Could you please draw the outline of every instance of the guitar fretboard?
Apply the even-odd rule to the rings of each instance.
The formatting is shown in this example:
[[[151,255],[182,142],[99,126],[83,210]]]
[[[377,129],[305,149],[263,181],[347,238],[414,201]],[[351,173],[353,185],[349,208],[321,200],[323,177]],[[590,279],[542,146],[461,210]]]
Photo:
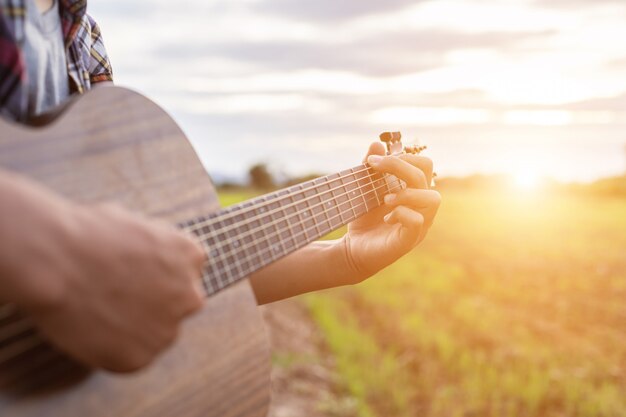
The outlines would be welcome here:
[[[206,248],[208,259],[203,275],[203,282],[207,295],[211,295],[235,283],[267,265],[354,220],[381,205],[386,194],[400,190],[405,185],[396,178],[377,173],[364,164],[351,169],[309,181],[232,206],[208,216],[194,219],[179,225],[197,236]]]

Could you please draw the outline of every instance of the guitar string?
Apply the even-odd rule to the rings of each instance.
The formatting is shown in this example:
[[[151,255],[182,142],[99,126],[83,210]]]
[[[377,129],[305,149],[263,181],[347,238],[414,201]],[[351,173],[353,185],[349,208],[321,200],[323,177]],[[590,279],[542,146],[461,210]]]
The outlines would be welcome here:
[[[50,381],[50,375],[59,374],[53,370],[59,367],[60,362],[62,367],[64,363],[67,364],[67,359],[63,360],[64,356],[60,351],[49,348],[42,352],[41,351],[36,354],[36,359],[28,361],[28,363],[21,366],[19,370],[11,375],[6,381],[9,384],[14,384],[18,382],[28,375],[32,376],[35,371],[39,380]],[[25,352],[34,350],[45,344],[45,342],[41,337],[39,343],[33,344],[25,349],[20,355]],[[30,382],[34,382],[31,378]]]
[[[264,230],[269,226],[274,226],[284,221],[289,225],[291,224],[287,220],[295,217],[299,217],[304,213],[310,213],[312,217],[318,215],[312,210],[321,206],[323,211],[318,214],[323,214],[328,217],[327,203],[331,201],[321,201],[320,203],[306,208],[275,220],[270,217],[271,222],[261,224],[244,232],[232,237],[223,232],[223,228],[217,231],[210,231],[203,235],[198,236],[200,240],[208,241],[211,237],[215,241],[211,244],[222,247],[227,244],[231,244],[235,241],[240,241],[248,237],[252,237],[256,233]],[[386,186],[389,188],[389,185],[384,177],[375,182],[385,181],[384,185],[378,187],[374,185],[373,181],[365,185],[359,186],[352,191],[356,193],[356,191],[361,191],[359,196],[348,199],[338,205],[351,203],[355,200],[359,200],[370,193],[375,192]],[[216,233],[225,235],[226,238],[218,242]],[[255,244],[252,242],[243,248],[240,246],[235,249],[246,249]],[[365,193],[361,192],[367,186],[373,188]],[[256,218],[244,224],[248,224],[260,219]],[[230,227],[228,231],[236,231],[237,228]],[[283,210],[276,210],[272,213],[275,214]],[[223,255],[230,256],[232,251]],[[220,249],[213,247],[212,251]],[[339,205],[331,208],[336,209]],[[376,199],[379,200],[377,192]]]
[[[239,223],[250,228],[244,232],[239,231],[239,225],[217,230],[211,230],[207,233],[202,234],[199,238],[204,241],[207,254],[217,257],[217,261],[226,259],[237,251],[244,251],[256,245],[254,235],[261,232],[265,240],[271,243],[271,239],[288,230],[290,234],[294,235],[292,221],[294,219],[301,224],[309,219],[324,215],[329,219],[329,210],[338,210],[343,215],[354,209],[353,204],[354,200],[362,200],[369,194],[387,186],[389,191],[388,177],[377,179],[376,183],[384,182],[382,186],[376,187],[375,182],[370,180],[367,184],[359,185],[349,192],[356,196],[352,198],[346,197],[345,201],[339,203],[338,198],[347,195],[332,197],[336,205],[330,206],[331,200],[323,200],[318,196],[312,197],[321,200],[317,204],[305,207],[288,214],[284,208],[278,208],[263,216],[258,216],[245,222]],[[347,211],[342,211],[341,205],[350,205]],[[228,252],[223,252],[224,247],[228,245],[232,246]],[[269,218],[270,223],[264,223],[259,220]],[[246,244],[244,240],[250,236],[251,242]],[[280,218],[274,219],[275,214],[281,214]],[[362,189],[369,189],[373,188],[364,194]],[[316,214],[316,209],[321,207],[321,212]],[[238,232],[237,236],[232,236],[231,232]],[[270,228],[274,229],[271,234],[267,234]],[[254,222],[259,224],[255,227],[251,227]],[[285,226],[277,227],[283,222]],[[379,200],[378,193],[375,200]],[[305,233],[310,230],[304,228]],[[224,238],[219,238],[220,234]],[[241,242],[244,242],[242,247]]]
[[[302,203],[307,203],[315,199],[320,199],[319,203],[311,206],[307,204],[307,206],[303,211],[308,211],[330,202],[330,199],[322,200],[319,194],[326,193],[331,193],[339,189],[358,182],[362,180],[370,180],[366,187],[374,183],[371,179],[379,173],[374,173],[325,191],[321,193],[278,207],[272,210],[260,213],[253,217],[247,218],[229,225],[224,225],[223,227],[205,232],[201,229],[206,226],[210,226],[214,227],[217,223],[221,222],[223,218],[213,218],[182,228],[189,231],[197,232],[199,236],[205,237],[211,235],[216,238],[221,234],[226,234],[231,231],[237,229],[243,225],[247,224],[270,217],[275,214]],[[280,203],[278,202],[293,199],[293,196],[287,196],[269,202],[269,204]],[[363,185],[357,185],[355,188],[349,191],[354,193],[363,189]],[[378,181],[389,178],[388,174],[382,174],[382,178],[375,180]],[[335,200],[339,197],[333,196],[332,199]]]
[[[5,354],[0,355],[0,365],[2,365],[22,354],[43,345],[46,342],[36,334],[31,333],[27,339],[20,342],[20,349],[8,349],[10,353],[1,352]],[[368,207],[368,202],[375,201],[380,202],[376,191],[389,185],[385,184],[370,190],[355,199],[363,200],[355,207],[352,206],[344,212],[340,211],[332,217],[328,217],[328,212],[326,211],[322,214],[325,214],[329,223],[338,216],[341,218],[346,213],[352,211],[356,213],[355,209],[365,205],[366,211]],[[227,284],[220,288],[219,285],[219,280],[217,289],[203,274],[202,280],[207,291],[209,290],[208,285],[209,285],[215,290],[214,292],[234,283],[237,279],[232,277],[233,268],[224,268],[215,270],[216,273],[227,275],[228,279]],[[295,237],[299,236],[303,234],[308,237],[308,232],[313,231],[320,232],[318,225],[313,225],[315,226],[304,229],[295,235],[291,235],[291,239],[295,242]],[[244,261],[250,262],[254,256],[260,256],[266,252],[271,251],[271,247],[262,250],[256,255],[247,255]],[[245,270],[236,265],[245,276],[252,272],[254,267]],[[402,185],[398,179],[398,184],[390,188],[394,190],[402,188]],[[363,197],[372,193],[376,193],[376,197],[366,199]],[[279,235],[275,231],[273,235]],[[341,204],[347,203],[347,201]],[[5,349],[0,349],[1,351]]]
[[[301,189],[291,194],[280,196],[276,194],[282,190],[268,194],[260,196],[252,201],[264,199],[260,205],[253,205],[246,207],[241,207],[243,203],[233,206],[233,208],[240,207],[242,208],[238,210],[228,211],[231,208],[227,208],[225,213],[218,214],[214,217],[207,218],[188,226],[192,228],[196,226],[202,227],[215,222],[225,220],[260,209],[262,209],[276,202],[282,201],[286,199],[291,198],[295,195],[299,195],[336,181],[340,181],[344,179],[360,173],[370,171],[370,166],[362,165],[351,169],[351,174],[341,175],[334,179],[330,180],[330,175],[316,179],[311,181],[311,185]],[[327,180],[317,185],[312,183],[321,179]],[[359,179],[367,178],[367,175]],[[344,185],[356,182],[353,181]],[[364,167],[362,170],[360,167]],[[353,170],[358,169],[358,171]]]
[[[44,340],[34,335],[29,335],[28,339],[31,343],[24,343],[25,347],[20,349],[14,350],[7,355],[5,351],[3,355],[0,355],[0,366],[10,361],[16,357],[24,353],[44,344]],[[379,201],[379,197],[365,199],[364,196],[372,193],[389,185],[386,184],[370,190],[362,195],[360,199],[364,200],[355,207],[352,207],[329,218],[326,211],[322,214],[326,214],[328,223],[338,216],[341,217],[347,212],[351,211],[355,212],[355,208],[358,208],[363,205],[367,208],[367,203],[371,201]],[[291,235],[291,239],[295,242],[294,237],[304,234],[308,237],[308,232],[312,231],[315,229],[319,232],[318,226],[316,225],[310,228],[304,229],[295,235],[296,236]],[[232,275],[232,267],[228,270],[225,268],[214,272],[224,273],[228,272],[228,275]],[[260,251],[256,256],[263,254],[268,251],[272,251],[270,247]],[[402,184],[398,181],[398,184],[391,188],[395,189],[402,189]],[[248,268],[245,272],[241,269],[245,276],[252,272],[252,269]],[[207,283],[204,275],[202,278],[205,284],[209,284],[214,287],[211,281]],[[246,257],[245,261],[250,261],[254,255]],[[229,280],[226,286],[231,285],[234,281]],[[225,287],[220,288],[216,288],[217,291]],[[278,233],[274,233],[276,236]],[[348,203],[345,202],[341,204]]]
[[[310,184],[312,185],[298,190],[296,194],[301,194],[313,189],[315,189],[325,185],[328,185],[336,181],[340,181],[346,178],[351,177],[363,172],[370,170],[370,167],[364,165],[350,169],[350,173],[344,175],[340,175],[336,178],[331,178],[331,175],[322,178],[326,180],[324,183],[316,184]],[[343,183],[336,187],[324,190],[320,193],[331,193],[338,189],[343,188],[350,192],[360,191],[365,187],[359,186],[349,191],[346,187],[356,182],[369,179],[370,179],[378,174],[374,172],[374,173],[361,177],[347,183]],[[264,204],[259,206],[246,208],[248,210],[242,210],[225,214],[240,215],[250,211],[265,207],[272,204],[288,199],[293,199],[295,195],[287,195],[285,196],[276,196],[279,198],[276,198],[264,201]],[[309,201],[312,199],[319,197],[319,195],[315,195],[302,200],[294,201],[295,204]],[[285,206],[264,214],[271,215],[290,206]],[[320,203],[313,206],[307,206],[308,211],[326,203],[321,201]],[[374,192],[385,186],[381,186],[369,191],[365,194],[361,193],[361,198],[368,193]],[[354,207],[352,207],[344,212],[340,212],[339,215],[343,217],[343,215],[350,211],[354,211]],[[295,235],[297,236],[303,233],[307,234],[313,229],[306,229]],[[325,214],[328,222],[337,216],[328,219],[328,213],[325,209],[321,214]],[[279,221],[269,224],[277,230],[276,224],[285,219],[280,219]],[[223,220],[229,217],[223,216],[218,218],[208,219],[209,220]],[[298,216],[303,212],[296,212],[287,218]],[[338,203],[339,205],[346,204],[354,200],[354,198],[341,203]],[[203,227],[205,223],[197,223],[191,226],[199,226]],[[229,231],[230,230],[225,228],[219,230],[220,233]],[[253,221],[263,216],[257,216],[257,218],[247,219],[245,220]],[[193,230],[197,231],[197,229],[188,227],[187,230]],[[367,186],[372,185],[374,181],[370,181]],[[381,178],[376,180],[378,182],[386,178]],[[368,199],[367,202],[375,200],[373,199]],[[226,256],[231,256],[229,252]],[[334,200],[338,197],[333,196]],[[361,202],[357,207],[363,204]],[[276,235],[280,233],[280,232],[273,234]],[[358,168],[363,167],[362,170]],[[245,251],[248,248],[244,248]],[[228,242],[229,244],[232,240]]]
[[[226,220],[250,212],[264,208],[272,204],[286,200],[295,196],[292,194],[273,197],[275,193],[258,197],[258,199],[272,197],[268,200],[264,200],[263,204],[246,207],[242,210],[228,211],[220,215],[210,218],[205,219],[196,223],[183,227],[191,231],[196,231],[205,226],[212,225],[218,222]],[[352,176],[356,174],[368,171],[371,168],[367,167],[366,168],[337,178],[321,184],[313,185],[309,187],[298,190],[295,194],[299,195],[324,185],[328,185],[330,182],[339,181]],[[370,178],[378,173],[374,172],[350,182],[322,192],[331,192],[337,189],[361,180]],[[287,206],[284,206],[283,208],[291,206],[318,196],[318,194],[295,202]],[[330,176],[325,177],[320,177],[326,179]],[[232,207],[241,207],[239,205]]]
[[[0,341],[5,340],[8,338],[29,332],[33,327],[33,323],[27,316],[23,315],[14,314],[14,317],[9,317],[10,323],[4,324],[0,330]],[[3,347],[0,347],[0,358],[2,355],[2,351]]]
[[[375,200],[380,202],[377,194],[375,198],[364,199],[365,195],[375,192],[386,186],[389,190],[389,186],[386,182],[385,185],[380,186],[361,194],[361,196],[353,198],[338,204],[337,208],[339,213],[331,217],[328,216],[328,211],[326,210],[318,214],[313,213],[314,217],[323,213],[326,217],[326,221],[329,223],[337,217],[343,218],[343,215],[350,212],[356,213],[355,209],[363,205],[367,208],[367,203]],[[266,207],[274,203],[294,198],[293,194],[263,201],[263,205],[247,207],[243,210],[227,213],[230,216],[224,216],[208,219],[204,222],[200,222],[193,225],[198,227],[193,229],[187,228],[185,229],[196,231],[204,227],[209,220],[224,220],[261,208]],[[324,177],[325,182],[318,184],[312,184],[309,187],[298,190],[296,194],[302,194],[306,192],[358,174],[370,170],[370,166],[362,165],[365,168],[354,171],[359,167],[352,168],[350,173],[345,175],[340,175],[336,178]],[[43,344],[44,340],[37,338],[33,338],[34,344],[30,344],[27,348],[12,352],[8,357],[4,355],[0,361],[0,365],[25,352]],[[324,190],[320,193],[331,193],[337,189],[344,188],[356,182],[369,179],[379,174],[375,172],[347,183],[343,183],[337,187]],[[308,238],[308,233],[314,230],[320,232],[317,224],[310,228],[305,229],[294,235],[290,230],[290,237],[295,243],[295,238],[303,234]],[[295,202],[289,205],[265,214],[271,215],[286,208],[300,203],[309,201],[320,196],[316,195]],[[350,204],[350,208],[344,211],[339,210],[340,205],[349,203],[356,199],[364,200],[354,207]],[[254,256],[259,256],[268,251],[272,251],[270,246],[254,255],[247,255],[243,262],[250,262]],[[281,232],[276,226],[276,224],[286,219],[281,219],[270,224],[270,226],[274,226],[275,232],[268,237],[279,236]],[[232,276],[233,268],[224,268],[215,271],[221,273],[227,273]],[[350,192],[361,191],[366,187],[364,186],[359,186],[352,190],[345,190]],[[324,204],[326,202],[321,202],[315,206],[307,207],[307,211]],[[296,212],[288,217],[288,219],[299,215],[303,212]],[[246,275],[252,272],[253,269],[248,268],[244,273]],[[383,174],[383,178],[377,179],[376,182],[387,180]],[[232,251],[224,255],[226,256],[232,256]],[[373,181],[365,185],[367,186],[374,185]],[[394,187],[403,188],[400,183]],[[204,274],[202,280],[207,284]],[[221,233],[228,229],[219,229]],[[233,284],[229,279],[227,285]],[[247,250],[249,246],[241,249]],[[241,272],[244,271],[237,265]],[[284,248],[284,244],[278,243]],[[212,288],[213,283],[209,282]],[[231,239],[227,244],[233,241]],[[284,254],[288,253],[283,250]]]
[[[13,349],[10,349],[9,353],[4,352],[0,357],[0,366],[1,366],[17,357],[26,352],[36,348],[44,344],[45,340],[36,333],[30,333],[28,337],[23,340],[17,342],[19,349],[17,349],[14,345]]]
[[[261,258],[261,255],[267,252],[271,254],[276,254],[276,250],[272,248],[278,245],[283,247],[282,253],[278,255],[283,256],[290,252],[284,249],[285,248],[284,244],[279,243],[272,245],[271,244],[266,248],[251,255],[246,254],[242,261],[241,259],[234,258],[234,268],[227,260],[228,256],[233,256],[235,252],[231,251],[225,256],[222,256],[221,260],[224,265],[224,268],[215,268],[214,272],[216,273],[215,280],[219,285],[220,283],[218,276],[225,275],[227,279],[226,284],[222,286],[218,286],[217,290],[224,288],[253,272],[255,265],[250,268],[242,269],[242,263],[247,262],[252,265],[255,257]],[[299,236],[304,234],[308,240],[308,232],[316,229],[321,237],[325,232],[320,232],[317,224],[312,227],[307,229],[304,229],[295,236]],[[329,225],[331,221],[337,217],[342,218],[345,213],[353,211],[353,207],[350,208],[331,217],[328,217],[328,213],[324,212],[327,218]],[[367,210],[367,202],[377,200],[379,198],[372,198],[360,203],[358,207],[364,204]],[[206,279],[212,279],[204,272],[202,278],[206,285]],[[233,273],[237,273],[236,268],[241,272],[241,277],[233,277]],[[251,243],[242,250],[244,250],[257,245],[257,243]],[[281,232],[275,232],[271,236],[279,236]],[[402,189],[402,185],[400,183],[394,187],[399,187],[396,189]],[[214,289],[215,287],[212,282],[209,282]],[[298,249],[298,247],[294,245],[294,250]],[[328,232],[333,231],[332,230],[332,225],[331,228]],[[385,186],[382,186],[377,189],[383,188]],[[295,241],[292,235],[291,239]]]
[[[234,263],[227,262],[227,256],[223,256],[223,267],[216,265],[212,272],[214,273],[214,280],[217,285],[214,285],[208,272],[203,273],[202,277],[206,290],[211,294],[219,290],[228,286],[259,268],[264,266],[264,262],[254,264],[255,258],[263,258],[267,253],[271,256],[278,255],[283,256],[289,253],[290,249],[297,250],[299,248],[297,244],[288,249],[285,244],[278,242],[277,244],[269,245],[266,248],[259,250],[252,254],[245,254],[244,260],[237,258],[233,259]],[[332,230],[332,228],[327,231],[321,231],[317,225],[314,226],[297,233],[290,232],[290,239],[296,243],[296,237],[304,235],[308,238],[309,232],[318,232],[318,237]],[[353,208],[358,208],[363,205],[367,206],[368,202],[377,200],[374,198],[370,198],[356,207],[352,207],[331,217],[327,217],[326,221],[330,223],[337,217],[341,217],[343,222],[343,216],[347,213],[351,212]],[[283,247],[279,254],[276,249],[277,245]],[[244,250],[257,245],[257,243],[247,246]],[[275,236],[282,232],[275,232],[272,233]],[[227,280],[218,278],[223,275]],[[243,266],[247,261],[248,267]],[[228,256],[233,256],[232,251]],[[303,243],[309,243],[309,240]],[[241,275],[238,278],[237,274]]]
[[[276,237],[280,238],[280,234],[286,230],[279,230],[276,224],[286,220],[282,218],[270,224],[270,226],[274,226],[274,231],[263,238],[268,242],[268,247],[250,255],[246,254],[243,260],[235,258],[235,268],[229,266],[228,257],[232,257],[238,253],[258,245],[257,241],[246,245],[238,247],[234,250],[218,255],[218,261],[221,261],[226,266],[219,268],[216,263],[211,265],[215,267],[213,271],[216,275],[224,274],[227,278],[227,286],[233,283],[230,279],[235,269],[239,269],[243,272],[244,276],[250,273],[251,269],[247,268],[245,272],[241,267],[243,262],[247,262],[253,264],[252,260],[256,257],[260,258],[266,252],[275,253],[276,244],[286,248],[280,241],[273,245],[269,239]],[[343,216],[347,213],[352,212],[356,213],[355,209],[365,204],[367,214],[367,203],[373,201],[378,201],[380,207],[380,200],[377,194],[374,198],[364,199],[366,195],[386,187],[392,192],[403,188],[402,184],[398,179],[398,184],[390,188],[387,184],[375,188],[360,196],[341,204],[346,204],[356,199],[363,200],[356,207],[352,206],[344,211],[337,209],[338,213],[330,217],[327,210],[315,216],[325,215],[326,219],[325,221],[329,224],[338,217],[343,221]],[[305,228],[301,231],[295,234],[290,230],[290,239],[295,242],[295,237],[299,237],[303,235],[308,239],[308,233],[316,231],[322,235],[317,223],[313,227]],[[233,247],[231,242],[242,239],[238,236],[235,240],[231,240],[225,243],[222,247],[229,243]],[[210,278],[204,272],[203,279]],[[289,252],[283,250],[281,256]],[[297,216],[297,213],[289,217]],[[217,282],[220,279],[215,277]],[[332,231],[332,224],[331,228],[328,232]],[[210,283],[212,288],[214,286]]]
[[[382,185],[373,187],[364,193],[362,191],[364,187],[356,189],[362,192],[357,196],[349,199],[333,207],[329,208],[323,203],[311,207],[300,211],[296,211],[286,216],[281,217],[277,219],[271,219],[271,222],[261,224],[255,228],[250,229],[235,236],[230,236],[226,235],[225,238],[219,241],[214,240],[213,245],[213,249],[217,249],[227,245],[234,247],[233,242],[240,241],[247,237],[251,237],[258,232],[262,232],[269,227],[273,226],[278,231],[277,224],[284,222],[289,226],[291,224],[288,220],[295,218],[300,219],[303,213],[308,213],[305,221],[321,215],[326,215],[327,219],[329,211],[334,209],[339,211],[343,214],[354,209],[351,203],[356,200],[365,200],[364,197],[372,193],[376,193],[375,198],[366,200],[369,201],[377,200],[380,205],[380,199],[377,192],[381,189],[390,186],[386,183]],[[272,231],[272,234],[264,234],[264,238],[269,238],[274,237],[284,231],[284,228],[277,233]],[[200,237],[201,240],[207,241],[211,238],[217,238],[211,233]],[[344,211],[339,210],[339,206],[344,205],[350,203],[350,208]],[[246,249],[255,244],[253,242],[246,245],[236,247],[236,249]],[[316,214],[312,209],[322,206],[322,211]],[[233,250],[229,252],[220,254],[220,256],[229,256],[233,254]],[[299,220],[301,224],[304,221]],[[369,186],[374,184],[366,184]]]

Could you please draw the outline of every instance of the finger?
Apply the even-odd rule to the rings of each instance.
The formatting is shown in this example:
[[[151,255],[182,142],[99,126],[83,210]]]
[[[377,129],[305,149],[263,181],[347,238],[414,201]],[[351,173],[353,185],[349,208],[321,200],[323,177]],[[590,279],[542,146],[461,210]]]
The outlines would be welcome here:
[[[397,193],[388,194],[384,198],[385,204],[391,207],[395,207],[403,205],[418,211],[424,216],[426,229],[430,227],[441,203],[441,195],[436,191],[432,190],[410,189],[404,189]]]
[[[206,296],[202,280],[192,275],[191,277],[191,282],[186,282],[182,283],[178,296],[176,299],[176,310],[172,310],[172,317],[178,320],[193,315],[203,308]]]
[[[186,242],[187,250],[194,265],[200,274],[208,258],[207,254],[205,250],[200,242],[192,239],[189,237]]]
[[[385,216],[384,221],[389,225],[399,224],[402,226],[399,230],[399,240],[403,247],[412,247],[418,243],[424,223],[424,218],[422,214],[406,206],[399,206]]]
[[[386,151],[385,147],[382,143],[378,142],[372,142],[369,147],[366,155],[363,161],[364,162],[366,162],[368,157],[371,155],[385,155]]]
[[[104,369],[112,372],[121,373],[127,373],[134,372],[146,366],[154,359],[154,355],[145,349],[136,346],[132,349],[123,349],[124,353],[104,354],[97,360],[101,363],[97,364]]]
[[[395,156],[388,156],[370,155],[367,160],[369,164],[374,170],[391,174],[406,182],[410,188],[428,189],[428,184],[424,172],[417,167]]]
[[[404,154],[397,156],[401,159],[415,166],[421,170],[424,174],[426,178],[427,184],[430,185],[432,180],[433,174],[433,162],[430,158],[418,155],[412,154]]]

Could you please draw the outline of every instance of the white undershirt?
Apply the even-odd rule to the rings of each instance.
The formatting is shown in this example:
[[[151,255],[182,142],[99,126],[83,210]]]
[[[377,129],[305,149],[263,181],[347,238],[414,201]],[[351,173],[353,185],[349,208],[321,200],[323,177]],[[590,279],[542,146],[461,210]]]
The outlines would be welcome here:
[[[58,105],[69,96],[69,84],[63,35],[59,10],[58,0],[55,0],[53,6],[42,14],[38,8],[35,0],[27,0],[26,5],[27,13],[25,21],[25,40],[23,46],[23,51],[28,79],[27,83],[28,89],[28,118],[45,112]]]

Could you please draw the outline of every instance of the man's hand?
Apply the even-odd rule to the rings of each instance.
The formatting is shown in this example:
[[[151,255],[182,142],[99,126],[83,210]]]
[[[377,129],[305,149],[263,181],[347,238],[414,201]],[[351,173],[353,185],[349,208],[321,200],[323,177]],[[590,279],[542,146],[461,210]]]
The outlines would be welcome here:
[[[146,365],[175,339],[178,327],[183,318],[198,310],[202,304],[199,278],[205,255],[199,244],[171,226],[142,219],[119,208],[110,206],[77,206],[20,177],[0,172],[0,237],[0,299],[17,304],[31,316],[42,333],[56,346],[86,364],[115,371],[131,371]]]
[[[386,196],[384,205],[349,224],[347,233],[342,240],[348,264],[353,272],[351,282],[359,282],[395,261],[413,248],[423,240],[433,221],[441,201],[439,193],[428,188],[432,178],[433,166],[432,161],[425,157],[416,155],[386,156],[384,146],[380,143],[374,143],[370,146],[366,160],[375,171],[391,174],[406,182],[408,188]]]

